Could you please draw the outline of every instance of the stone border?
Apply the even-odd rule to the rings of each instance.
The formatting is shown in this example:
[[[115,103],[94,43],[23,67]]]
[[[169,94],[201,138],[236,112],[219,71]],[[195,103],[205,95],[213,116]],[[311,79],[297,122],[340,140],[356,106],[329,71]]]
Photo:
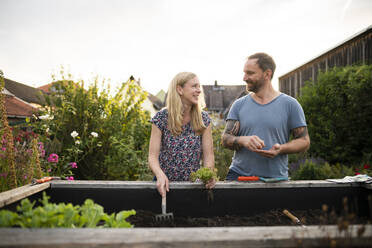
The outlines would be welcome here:
[[[60,228],[52,229],[32,229],[6,228],[0,229],[0,247],[62,247],[66,248],[75,247],[131,247],[135,248],[139,247],[143,248],[150,247],[200,247],[204,248],[215,247],[235,247],[331,247],[330,242],[335,240],[338,247],[369,247],[372,243],[372,225],[364,226],[365,230],[363,235],[359,237],[357,233],[362,226],[357,225],[355,226],[349,226],[348,233],[339,233],[337,226],[309,226],[306,228],[290,226],[261,227],[197,228],[147,228],[125,229],[93,229],[89,228],[71,229],[64,229]]]

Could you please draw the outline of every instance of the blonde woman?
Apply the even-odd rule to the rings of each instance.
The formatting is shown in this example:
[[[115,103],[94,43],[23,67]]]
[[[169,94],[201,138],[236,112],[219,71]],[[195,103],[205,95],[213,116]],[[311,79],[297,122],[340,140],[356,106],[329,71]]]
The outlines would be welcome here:
[[[213,144],[211,128],[211,120],[207,113],[202,110],[201,102],[203,101],[201,94],[201,86],[198,78],[194,73],[188,72],[181,72],[174,77],[169,86],[166,104],[166,107],[157,113],[151,120],[152,124],[152,128],[149,149],[149,165],[157,180],[157,189],[163,197],[169,189],[169,181],[188,181],[190,174],[200,168],[200,160],[203,159],[204,166],[214,169],[214,163]],[[208,188],[213,188],[215,184],[215,180],[211,180],[206,186]]]

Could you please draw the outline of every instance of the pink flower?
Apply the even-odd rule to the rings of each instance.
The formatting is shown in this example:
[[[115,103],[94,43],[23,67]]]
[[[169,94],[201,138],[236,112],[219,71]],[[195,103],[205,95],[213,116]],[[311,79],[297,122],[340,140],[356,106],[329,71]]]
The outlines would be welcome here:
[[[72,176],[68,177],[65,178],[68,178],[66,179],[70,181],[74,180],[74,177]]]
[[[50,154],[48,158],[48,162],[54,163],[58,163],[58,155],[54,153]]]
[[[44,148],[44,146],[42,142],[38,142],[39,148],[39,150],[43,150]]]
[[[69,163],[72,168],[78,168],[76,162],[71,162]]]
[[[368,164],[366,164],[362,167],[365,169],[369,169],[370,167],[370,165]]]
[[[46,170],[49,172],[51,172],[51,169]]]
[[[360,173],[358,172],[356,172],[355,175],[360,175]]]

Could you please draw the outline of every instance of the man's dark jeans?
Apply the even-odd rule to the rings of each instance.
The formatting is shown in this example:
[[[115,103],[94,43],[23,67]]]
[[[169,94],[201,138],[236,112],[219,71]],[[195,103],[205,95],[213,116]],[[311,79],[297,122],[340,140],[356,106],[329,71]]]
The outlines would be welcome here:
[[[229,170],[225,180],[228,181],[237,181],[239,176],[242,176],[240,175],[234,171],[230,169]]]

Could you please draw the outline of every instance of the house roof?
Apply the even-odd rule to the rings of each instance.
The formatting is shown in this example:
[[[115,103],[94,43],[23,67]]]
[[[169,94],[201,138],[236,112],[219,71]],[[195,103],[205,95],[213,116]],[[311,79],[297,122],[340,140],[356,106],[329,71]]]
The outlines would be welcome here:
[[[149,100],[150,100],[153,105],[155,109],[159,110],[164,107],[164,105],[161,100],[157,97],[148,92],[148,96],[147,96]]]
[[[25,102],[18,98],[13,96],[5,95],[5,99],[4,100],[6,112],[8,117],[13,117],[22,118],[31,117],[33,113],[36,109],[34,108],[29,104],[25,103]]]
[[[8,89],[3,88],[1,93],[6,95],[13,96],[15,95],[13,94],[7,90]]]
[[[166,92],[165,91],[161,89],[156,95],[156,97],[160,99],[160,101],[164,103],[165,101],[166,96]]]
[[[232,105],[235,101],[236,100],[248,94],[249,93],[245,90],[243,91],[238,95],[236,96],[234,100],[230,102],[229,106],[226,108],[225,109],[222,113],[225,119],[226,117],[227,119],[227,116],[229,112]]]
[[[18,82],[5,78],[4,79],[5,84],[4,85],[6,90],[7,90],[14,95],[19,98],[29,103],[34,103],[42,105],[44,101],[44,98],[42,92],[38,89]]]
[[[234,100],[244,92],[246,92],[246,86],[244,85],[219,85],[216,83],[213,85],[202,85],[207,109],[211,111],[220,111],[222,112],[231,105]]]
[[[39,87],[37,88],[48,94],[50,91],[49,90],[52,85],[52,83],[49,84],[47,84]]]

